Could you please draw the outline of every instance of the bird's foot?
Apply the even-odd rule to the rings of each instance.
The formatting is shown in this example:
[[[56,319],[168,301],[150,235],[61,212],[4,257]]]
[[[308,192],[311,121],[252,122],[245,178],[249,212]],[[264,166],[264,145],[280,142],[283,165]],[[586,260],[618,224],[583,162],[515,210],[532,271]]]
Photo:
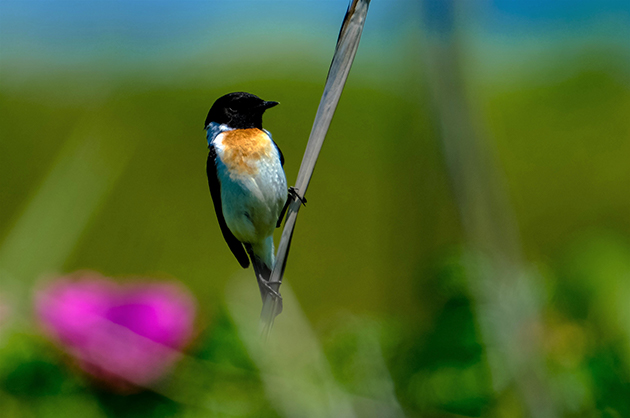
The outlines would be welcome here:
[[[279,292],[272,288],[267,280],[264,279],[258,276],[258,280],[262,287],[263,287],[274,297],[282,301],[282,297]],[[282,282],[277,282],[279,287],[280,283]]]
[[[295,200],[301,200],[299,201],[303,204],[302,205],[306,206],[307,200],[305,197],[301,197],[298,192],[298,189],[292,186],[293,187],[289,187],[288,192],[289,195]]]
[[[288,208],[290,204],[294,201],[299,200],[303,206],[306,206],[307,201],[305,197],[301,197],[298,192],[298,189],[292,186],[288,188],[288,196],[291,197],[287,199],[281,211],[280,215],[276,224],[276,228],[280,227],[285,216]]]

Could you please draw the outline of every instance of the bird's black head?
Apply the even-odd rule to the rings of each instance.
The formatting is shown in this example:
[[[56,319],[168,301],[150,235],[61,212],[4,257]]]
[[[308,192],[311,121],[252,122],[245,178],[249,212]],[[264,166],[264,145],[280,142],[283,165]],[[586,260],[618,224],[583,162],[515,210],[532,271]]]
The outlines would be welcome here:
[[[209,112],[205,122],[204,128],[207,128],[212,121],[221,124],[225,124],[234,129],[262,128],[262,116],[266,109],[276,106],[279,102],[269,101],[265,101],[252,94],[243,92],[233,92],[225,95],[216,100]]]

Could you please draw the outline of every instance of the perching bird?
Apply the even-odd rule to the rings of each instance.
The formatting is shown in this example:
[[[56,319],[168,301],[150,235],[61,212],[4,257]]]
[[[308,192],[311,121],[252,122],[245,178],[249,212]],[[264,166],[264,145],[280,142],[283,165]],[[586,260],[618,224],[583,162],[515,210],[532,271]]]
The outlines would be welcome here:
[[[273,231],[280,223],[286,207],[288,192],[286,177],[283,169],[284,159],[280,150],[273,140],[270,133],[262,128],[262,116],[266,109],[276,106],[278,102],[263,100],[251,93],[235,92],[223,96],[216,100],[209,112],[205,122],[209,152],[207,163],[207,173],[211,195],[219,224],[225,240],[243,269],[249,266],[248,254],[254,267],[263,300],[268,293],[278,294],[267,285],[274,263]]]

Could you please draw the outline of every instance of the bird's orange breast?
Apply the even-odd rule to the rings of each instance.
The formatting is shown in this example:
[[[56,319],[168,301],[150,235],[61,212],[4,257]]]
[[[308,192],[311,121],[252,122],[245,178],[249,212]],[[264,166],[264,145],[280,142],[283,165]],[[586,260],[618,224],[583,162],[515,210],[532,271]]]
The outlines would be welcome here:
[[[271,140],[264,131],[255,128],[249,129],[237,129],[224,132],[222,140],[223,148],[222,160],[231,174],[238,175],[255,175],[258,171],[258,161],[262,159],[270,158],[273,150]]]

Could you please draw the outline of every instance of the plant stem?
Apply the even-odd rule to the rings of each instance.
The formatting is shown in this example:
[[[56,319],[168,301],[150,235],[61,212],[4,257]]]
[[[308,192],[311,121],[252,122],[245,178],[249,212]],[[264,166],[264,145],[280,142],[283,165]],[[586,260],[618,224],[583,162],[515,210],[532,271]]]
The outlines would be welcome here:
[[[278,249],[275,264],[269,282],[270,286],[278,292],[283,277],[298,212],[303,201],[321,149],[345,84],[358,47],[369,5],[370,0],[352,0],[344,18],[320,103],[315,118],[295,185],[296,196],[290,196],[291,202],[287,211],[285,224]],[[266,338],[271,330],[275,318],[280,312],[280,303],[276,296],[268,294],[264,301],[261,316],[261,333]]]

